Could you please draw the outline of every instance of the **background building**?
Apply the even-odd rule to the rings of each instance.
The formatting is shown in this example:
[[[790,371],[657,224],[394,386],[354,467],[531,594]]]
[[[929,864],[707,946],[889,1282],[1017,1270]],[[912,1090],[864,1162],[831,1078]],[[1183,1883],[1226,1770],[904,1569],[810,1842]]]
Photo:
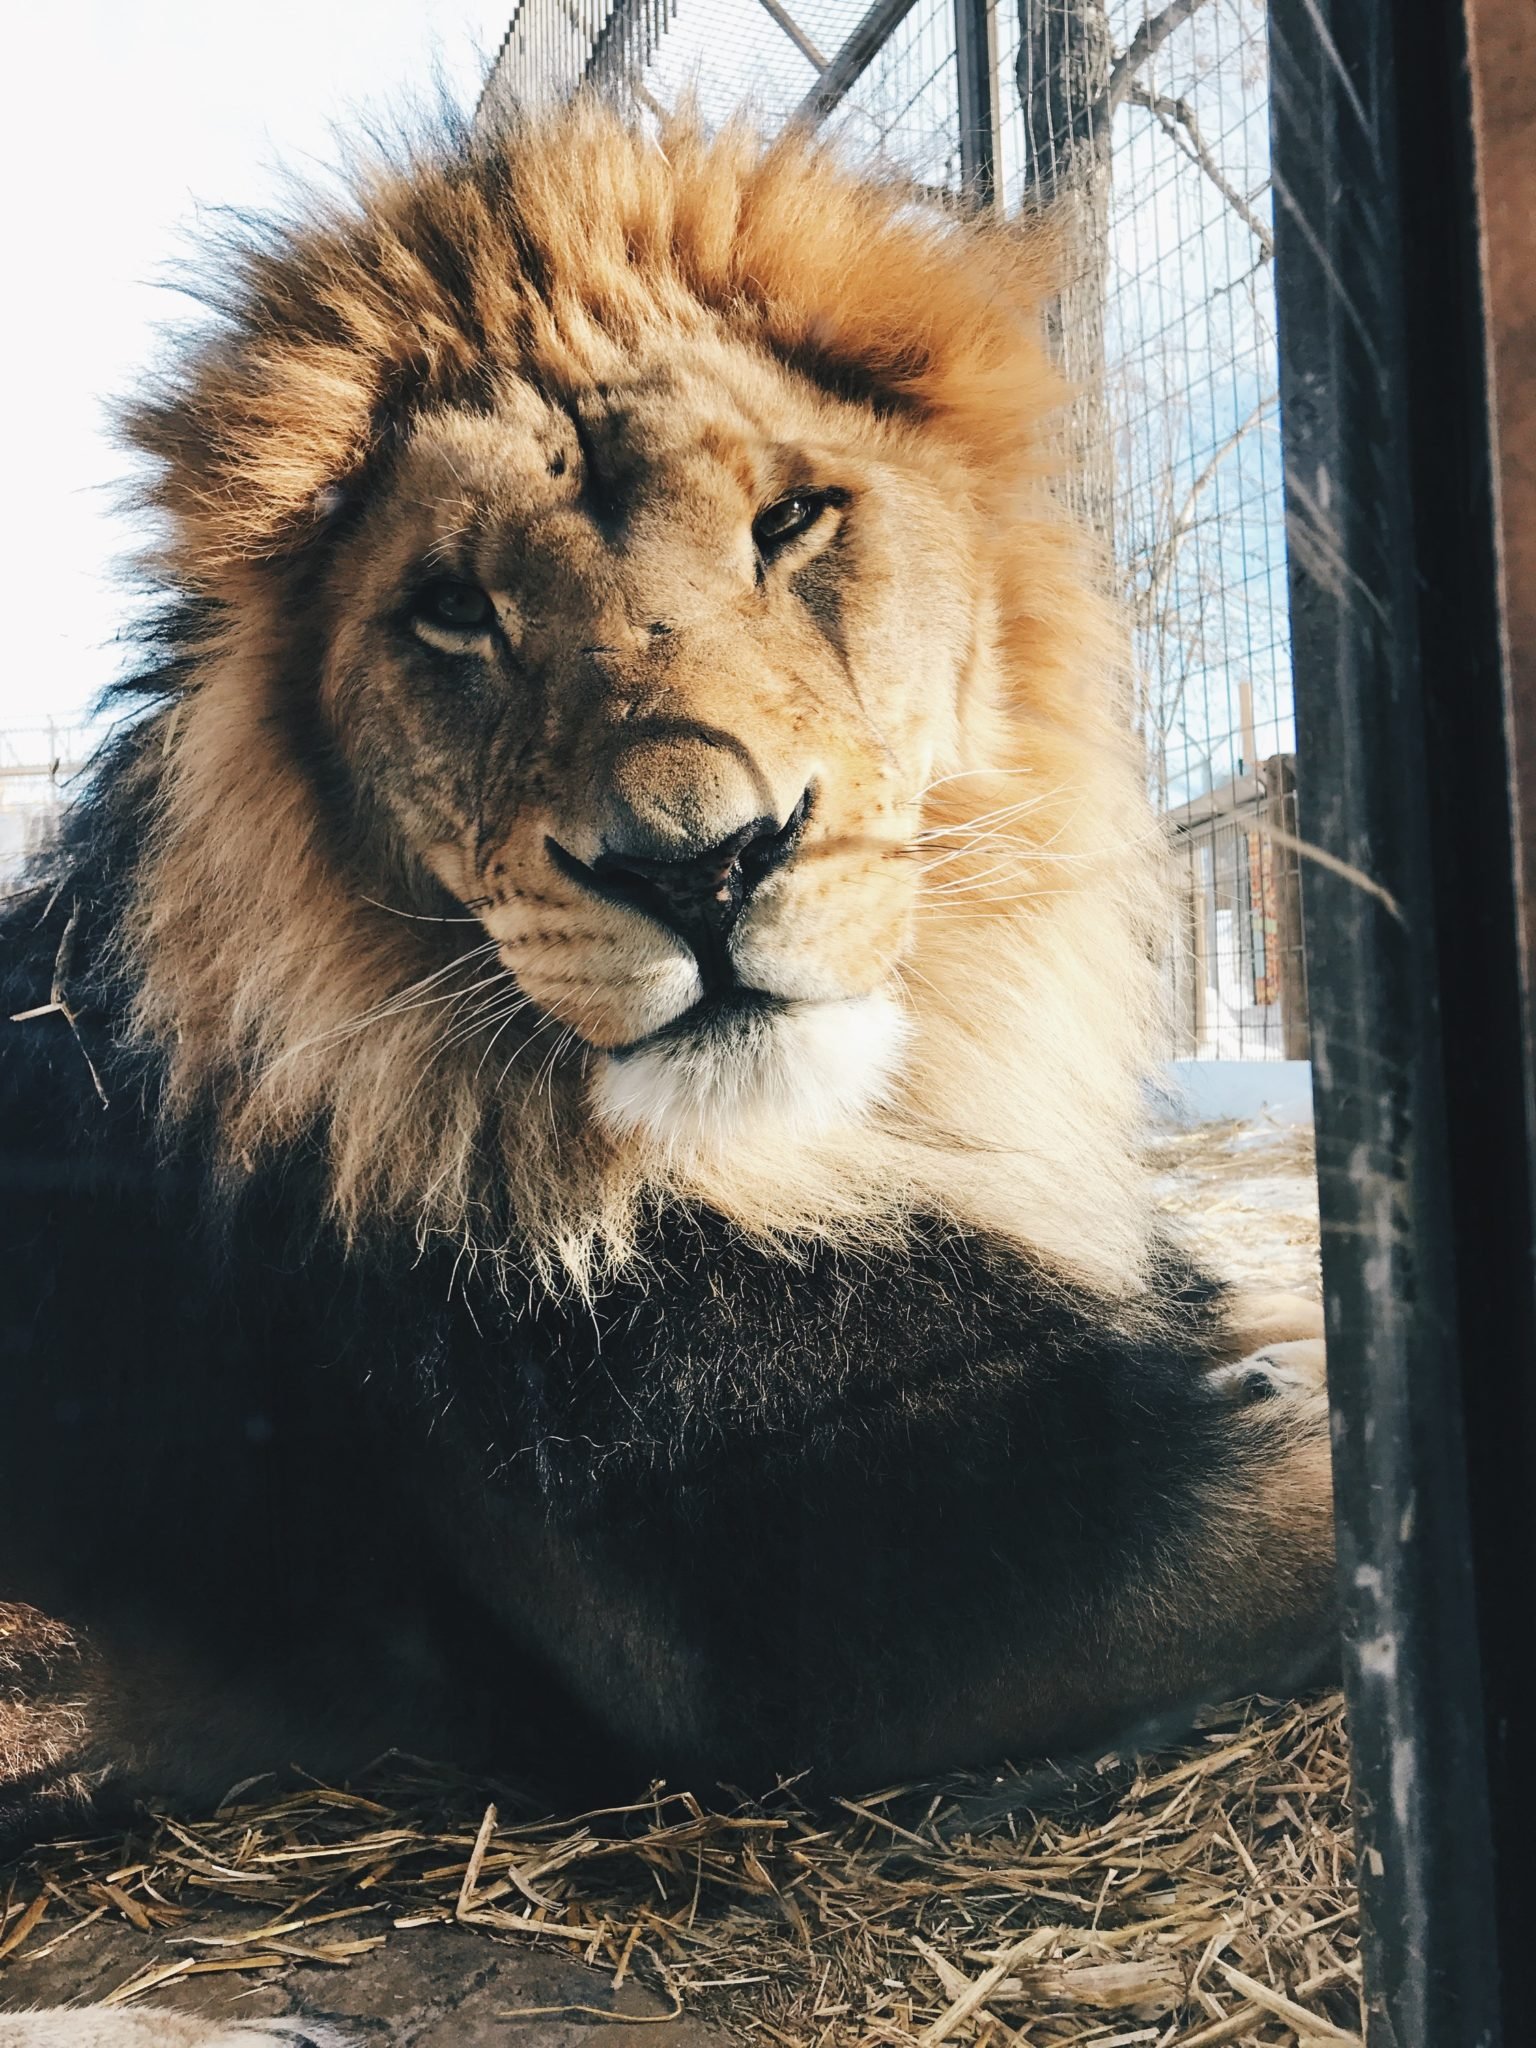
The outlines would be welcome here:
[[[88,755],[88,736],[79,729],[47,724],[37,728],[0,732],[0,894],[14,881],[30,855],[47,843],[71,781]]]

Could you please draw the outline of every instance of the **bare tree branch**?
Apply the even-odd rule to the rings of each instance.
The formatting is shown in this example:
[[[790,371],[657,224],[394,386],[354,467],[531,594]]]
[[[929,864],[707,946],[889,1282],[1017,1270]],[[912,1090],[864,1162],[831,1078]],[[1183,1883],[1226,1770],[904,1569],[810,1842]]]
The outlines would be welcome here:
[[[1197,12],[1207,0],[1170,0],[1157,15],[1146,18],[1123,52],[1113,63],[1104,97],[1103,115],[1107,117],[1123,102],[1136,75],[1174,31]]]
[[[1138,609],[1150,606],[1171,574],[1184,540],[1192,529],[1199,500],[1226,458],[1261,420],[1278,399],[1278,392],[1270,392],[1261,398],[1239,425],[1214,449],[1189,486],[1182,502],[1163,533],[1145,556],[1146,581],[1132,599]]]
[[[1206,4],[1206,0],[1171,0],[1155,15],[1146,17],[1122,53],[1113,55],[1103,0],[1059,0],[1055,12],[1054,65],[1039,63],[1031,32],[1036,12],[1030,0],[1021,0],[1022,33],[1017,68],[1017,81],[1028,127],[1045,135],[1052,160],[1049,175],[1034,165],[1029,183],[1048,196],[1064,175],[1072,176],[1077,156],[1084,154],[1102,165],[1107,160],[1113,116],[1128,101],[1151,106],[1154,97],[1137,76],[1172,34]],[[1216,175],[1202,138],[1198,145],[1202,165]],[[1234,196],[1233,203],[1247,216],[1242,202]]]
[[[1193,107],[1185,97],[1172,98],[1157,94],[1137,80],[1129,81],[1124,101],[1152,112],[1171,139],[1197,164],[1258,241],[1265,262],[1273,258],[1273,235],[1239,192],[1228,182],[1204,141]]]

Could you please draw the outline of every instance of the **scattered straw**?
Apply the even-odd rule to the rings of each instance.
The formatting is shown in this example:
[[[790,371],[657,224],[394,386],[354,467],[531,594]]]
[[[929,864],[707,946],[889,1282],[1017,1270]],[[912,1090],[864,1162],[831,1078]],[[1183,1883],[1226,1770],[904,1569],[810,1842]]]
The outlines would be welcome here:
[[[1160,1203],[1195,1247],[1223,1274],[1267,1291],[1292,1291],[1315,1299],[1319,1295],[1318,1216],[1312,1131],[1306,1127],[1247,1125],[1232,1122],[1161,1130],[1152,1149]]]
[[[497,1941],[555,1945],[620,1982],[633,1975],[660,1991],[668,2004],[792,2048],[1027,2041],[1034,2048],[1143,2043],[1165,2048],[1355,2040],[1360,2022],[1346,1764],[1338,1703],[1331,1699],[1299,1706],[1246,1706],[1212,1718],[1193,1750],[1142,1760],[1108,1758],[1067,1780],[1055,1807],[1020,1808],[982,1830],[956,1832],[956,1814],[1007,1802],[1008,1777],[886,1789],[844,1807],[809,1809],[792,1789],[718,1813],[660,1785],[633,1806],[571,1818],[535,1818],[440,1769],[396,1758],[354,1791],[318,1785],[262,1799],[250,1791],[206,1821],[158,1819],[137,1836],[50,1845],[16,1868],[4,1907],[12,1953],[24,1954],[44,1917],[82,1923],[108,1909],[126,1926],[155,1928],[165,1953],[118,1984],[113,1999],[131,2003],[187,1975],[347,1965],[401,1928],[459,1924]],[[235,1903],[249,1911],[249,1928],[207,1935],[199,1913]],[[544,1903],[531,1907],[513,1877],[535,1872]]]

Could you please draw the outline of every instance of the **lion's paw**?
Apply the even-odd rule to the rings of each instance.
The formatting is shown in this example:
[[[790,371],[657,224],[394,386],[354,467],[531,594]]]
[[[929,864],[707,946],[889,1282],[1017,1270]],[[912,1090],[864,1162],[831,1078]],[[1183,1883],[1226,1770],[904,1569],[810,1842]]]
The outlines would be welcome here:
[[[1235,1362],[1259,1351],[1305,1339],[1321,1340],[1324,1335],[1324,1315],[1320,1304],[1312,1299],[1285,1293],[1234,1289],[1226,1304],[1227,1337],[1221,1353],[1226,1361]]]
[[[271,2018],[238,2021],[170,2011],[85,2008],[24,2014],[0,2014],[0,2048],[262,2048],[349,2048],[356,2048],[355,2040],[325,2023],[298,2018]]]
[[[1326,1396],[1326,1346],[1317,1338],[1269,1344],[1238,1361],[1213,1368],[1207,1376],[1207,1385],[1235,1406],[1248,1407],[1264,1401]]]

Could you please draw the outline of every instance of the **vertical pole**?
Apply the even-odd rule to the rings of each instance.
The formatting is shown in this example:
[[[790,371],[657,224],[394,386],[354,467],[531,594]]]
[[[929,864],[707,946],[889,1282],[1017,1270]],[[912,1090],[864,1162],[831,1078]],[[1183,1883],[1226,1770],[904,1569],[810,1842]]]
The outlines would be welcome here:
[[[1512,784],[1519,863],[1526,1019],[1528,1113],[1536,1126],[1536,355],[1536,205],[1532,204],[1531,161],[1536,142],[1536,20],[1528,0],[1471,0],[1472,68],[1479,161],[1479,190],[1488,316],[1490,407],[1500,505],[1499,548],[1507,677],[1506,708],[1512,751]]]
[[[1529,1673],[1536,1660],[1536,1526],[1531,1515],[1533,1306],[1531,1190],[1503,664],[1465,25],[1459,0],[1271,0],[1277,285],[1302,834],[1337,865],[1305,864],[1304,885],[1341,1571],[1372,2048],[1510,2048],[1528,2038],[1533,1951],[1523,1912],[1534,1798]]]
[[[1191,958],[1193,981],[1193,1020],[1194,1042],[1191,1056],[1200,1057],[1205,1048],[1209,1026],[1207,997],[1209,981],[1209,934],[1214,893],[1214,836],[1207,836],[1203,844],[1198,840],[1193,844],[1191,856],[1193,923],[1193,942]]]
[[[999,124],[994,14],[992,0],[954,0],[954,10],[961,168],[964,189],[982,204],[990,204],[995,196],[997,172],[997,134]]]
[[[1267,839],[1266,855],[1273,881],[1275,912],[1275,962],[1272,970],[1277,982],[1281,1016],[1283,1057],[1303,1061],[1311,1056],[1301,891],[1300,857],[1295,846],[1298,835],[1296,781],[1294,757],[1282,754],[1267,758],[1261,766],[1265,823],[1275,829]]]

